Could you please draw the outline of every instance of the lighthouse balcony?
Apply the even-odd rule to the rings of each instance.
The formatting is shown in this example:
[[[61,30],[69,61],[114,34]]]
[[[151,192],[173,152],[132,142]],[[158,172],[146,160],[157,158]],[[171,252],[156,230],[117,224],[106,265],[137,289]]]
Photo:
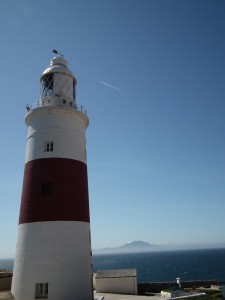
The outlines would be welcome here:
[[[30,105],[27,105],[26,107],[27,111],[30,111],[39,108],[46,107],[65,108],[75,109],[75,110],[83,113],[87,116],[87,112],[82,105],[79,105],[73,101],[72,101],[69,99],[53,99],[55,98],[48,99],[44,98]]]

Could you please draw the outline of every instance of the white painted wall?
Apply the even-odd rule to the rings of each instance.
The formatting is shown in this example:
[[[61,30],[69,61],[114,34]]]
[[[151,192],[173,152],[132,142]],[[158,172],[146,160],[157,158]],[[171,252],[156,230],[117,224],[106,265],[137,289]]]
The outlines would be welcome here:
[[[30,300],[35,299],[35,283],[49,283],[49,300],[72,300],[77,299],[88,300],[92,299],[92,292],[91,283],[92,279],[90,250],[91,252],[90,237],[90,223],[70,221],[56,221],[54,222],[39,222],[23,224],[19,225],[16,253],[15,264],[13,272],[13,277],[12,292],[15,296],[16,300]],[[90,282],[89,286],[86,282]]]
[[[95,278],[96,282],[96,292],[101,293],[109,293],[128,294],[137,294],[137,281],[136,277],[120,277],[116,278]]]
[[[88,117],[74,109],[67,108],[63,109],[59,109],[52,107],[44,107],[42,108],[38,108],[28,113],[25,120],[28,127],[27,145],[25,162],[27,162],[35,159],[53,157],[74,159],[86,163],[86,141],[85,130],[88,124]],[[44,152],[44,146],[46,141],[54,141],[54,152]]]

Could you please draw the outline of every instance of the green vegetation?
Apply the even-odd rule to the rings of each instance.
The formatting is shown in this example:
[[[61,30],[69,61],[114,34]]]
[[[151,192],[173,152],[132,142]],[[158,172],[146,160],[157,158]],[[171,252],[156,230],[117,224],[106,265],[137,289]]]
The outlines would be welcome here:
[[[218,290],[208,289],[196,289],[195,291],[199,292],[200,293],[205,293],[206,295],[200,296],[196,296],[192,299],[197,300],[216,300],[223,299],[222,295],[222,291]]]
[[[192,296],[194,297],[190,299],[197,300],[216,300],[223,299],[222,294],[222,290],[216,289],[209,289],[203,288],[201,289],[197,288],[199,289],[194,289],[195,292],[201,293],[205,293],[207,295],[196,296]],[[165,289],[162,291],[171,293],[175,290],[171,289]],[[183,291],[189,292],[193,291],[193,289],[179,289]]]

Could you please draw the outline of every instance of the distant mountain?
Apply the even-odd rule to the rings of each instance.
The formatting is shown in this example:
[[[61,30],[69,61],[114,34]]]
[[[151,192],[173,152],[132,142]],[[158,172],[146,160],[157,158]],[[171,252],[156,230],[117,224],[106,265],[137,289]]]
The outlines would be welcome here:
[[[102,249],[94,250],[93,251],[94,254],[114,253],[123,253],[140,252],[146,252],[154,250],[160,250],[155,248],[161,247],[160,246],[152,244],[142,241],[131,241],[121,246],[112,248],[107,247]]]
[[[117,248],[124,249],[142,248],[148,248],[153,246],[155,245],[152,245],[146,242],[142,241],[133,241],[129,242]]]

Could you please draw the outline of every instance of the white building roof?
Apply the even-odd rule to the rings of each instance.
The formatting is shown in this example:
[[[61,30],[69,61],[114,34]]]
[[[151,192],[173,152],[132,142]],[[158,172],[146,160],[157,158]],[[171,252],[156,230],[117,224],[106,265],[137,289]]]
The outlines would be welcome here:
[[[116,270],[100,270],[97,272],[96,279],[103,278],[114,278],[131,277],[136,277],[137,275],[137,273],[136,269],[118,269]]]

